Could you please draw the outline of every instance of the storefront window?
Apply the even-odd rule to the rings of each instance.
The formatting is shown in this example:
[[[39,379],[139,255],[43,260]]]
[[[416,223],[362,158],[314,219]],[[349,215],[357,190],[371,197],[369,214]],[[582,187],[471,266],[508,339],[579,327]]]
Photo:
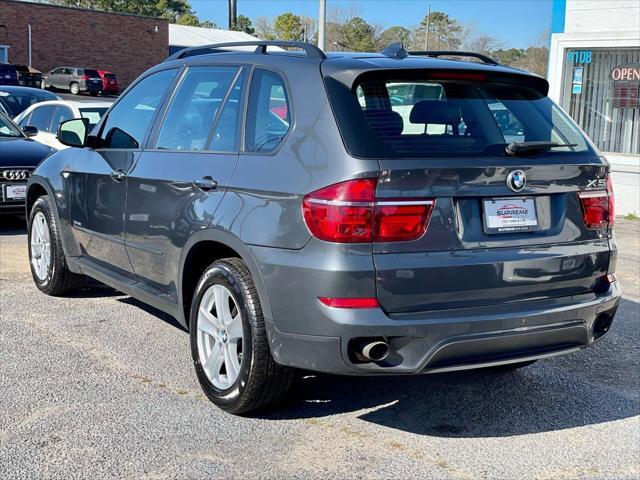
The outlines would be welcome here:
[[[566,50],[564,59],[563,84],[561,105],[589,136],[601,151],[628,154],[640,154],[640,48],[595,49]]]

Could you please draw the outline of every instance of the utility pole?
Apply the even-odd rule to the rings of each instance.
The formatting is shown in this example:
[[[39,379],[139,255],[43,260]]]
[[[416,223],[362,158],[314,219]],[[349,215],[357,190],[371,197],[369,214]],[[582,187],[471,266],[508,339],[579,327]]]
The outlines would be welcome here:
[[[319,0],[319,5],[318,28],[318,47],[324,51],[325,45],[325,39],[326,17],[326,0]]]
[[[430,22],[431,6],[432,5],[428,4],[428,12],[426,25],[425,40],[425,50],[428,51],[429,49],[429,42],[430,26]]]
[[[228,27],[230,31],[236,25],[237,21],[237,0],[228,0],[229,7],[228,10]]]

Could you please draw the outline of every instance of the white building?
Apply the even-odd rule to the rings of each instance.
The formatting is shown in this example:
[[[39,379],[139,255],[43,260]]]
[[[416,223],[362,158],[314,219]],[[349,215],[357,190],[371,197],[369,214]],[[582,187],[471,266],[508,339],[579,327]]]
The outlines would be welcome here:
[[[228,30],[187,26],[173,24],[169,24],[169,53],[172,54],[182,49],[189,47],[219,43],[247,41],[257,40],[257,37],[241,32]],[[252,50],[256,47],[238,47],[235,49],[243,49]]]
[[[614,184],[618,205],[618,213],[640,212],[640,186],[638,180],[640,176],[640,0],[554,0],[548,74],[550,86],[549,96],[563,107],[581,127],[612,163]]]

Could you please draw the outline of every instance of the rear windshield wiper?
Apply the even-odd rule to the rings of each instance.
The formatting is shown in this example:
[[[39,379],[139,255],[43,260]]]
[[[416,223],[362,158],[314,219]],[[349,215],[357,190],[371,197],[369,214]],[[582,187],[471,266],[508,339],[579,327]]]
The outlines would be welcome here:
[[[564,144],[548,141],[530,141],[528,142],[512,142],[506,146],[506,153],[512,156],[516,156],[527,153],[545,151],[555,148],[564,147],[574,147],[578,144],[564,143]]]

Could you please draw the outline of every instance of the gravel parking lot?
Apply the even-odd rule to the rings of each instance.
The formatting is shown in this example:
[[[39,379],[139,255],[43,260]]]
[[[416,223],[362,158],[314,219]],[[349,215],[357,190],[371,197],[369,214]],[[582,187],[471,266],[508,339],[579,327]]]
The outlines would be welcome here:
[[[169,317],[107,287],[91,287],[70,298],[51,298],[40,293],[32,283],[28,269],[24,220],[0,219],[0,479],[23,478],[252,478],[538,478],[640,478],[640,355],[640,291],[640,222],[618,220],[617,234],[621,249],[617,274],[626,293],[611,331],[597,346],[577,354],[545,360],[514,373],[471,372],[395,378],[348,378],[310,375],[300,379],[288,407],[259,418],[239,418],[224,413],[204,399],[192,370],[187,334]]]

